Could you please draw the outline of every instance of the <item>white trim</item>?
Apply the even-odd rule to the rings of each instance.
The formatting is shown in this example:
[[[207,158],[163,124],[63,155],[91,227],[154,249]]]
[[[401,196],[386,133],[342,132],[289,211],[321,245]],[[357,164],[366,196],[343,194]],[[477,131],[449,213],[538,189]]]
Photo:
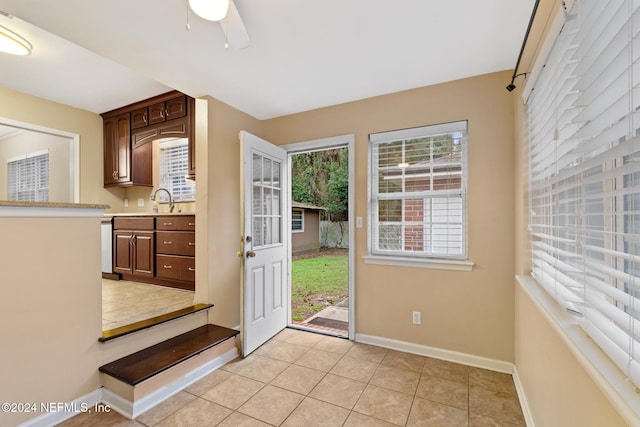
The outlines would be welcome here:
[[[444,270],[459,271],[472,271],[475,263],[470,261],[458,260],[451,260],[427,258],[421,258],[399,257],[376,255],[367,255],[362,257],[366,264],[387,265],[401,267],[409,267]]]
[[[102,389],[98,389],[74,400],[69,402],[69,406],[79,410],[71,411],[50,412],[42,414],[19,425],[21,427],[47,427],[59,424],[73,417],[82,413],[82,409],[93,410],[97,404],[101,402],[103,394]]]
[[[517,282],[525,293],[533,302],[565,344],[571,353],[606,397],[610,403],[629,425],[640,425],[640,396],[633,385],[611,360],[587,335],[574,318],[570,315],[530,276],[516,276]]]
[[[153,392],[136,402],[131,402],[121,397],[106,389],[103,389],[103,401],[109,405],[116,411],[128,418],[133,419],[159,404],[227,363],[234,359],[239,355],[236,347],[221,355],[186,374],[185,376],[177,380],[165,387]]]
[[[535,425],[532,414],[531,409],[528,404],[528,400],[523,386],[518,375],[517,366],[514,366],[512,375],[520,405],[522,410],[525,421],[525,425],[528,427],[535,427]]]
[[[0,117],[0,125],[9,126],[28,131],[32,131],[69,139],[69,148],[70,160],[69,165],[70,175],[70,191],[71,199],[69,202],[80,203],[80,134],[69,132],[28,123],[22,122]]]
[[[513,363],[459,352],[402,341],[376,336],[361,334],[356,334],[356,342],[368,344],[399,351],[430,357],[462,364],[469,366],[481,368],[501,373],[512,374],[514,366]]]
[[[289,157],[293,154],[311,151],[318,151],[346,147],[348,150],[348,211],[349,245],[348,267],[349,281],[348,287],[349,291],[349,339],[354,341],[355,337],[356,324],[355,307],[356,296],[355,285],[355,277],[356,273],[355,266],[355,181],[356,177],[355,170],[355,134],[344,135],[325,138],[283,145],[281,147],[288,151]],[[288,300],[290,301],[291,295],[291,270],[289,270]],[[289,306],[288,323],[291,326],[291,315]],[[289,187],[291,187],[290,179],[291,175],[289,172]],[[288,163],[290,168],[291,162]]]

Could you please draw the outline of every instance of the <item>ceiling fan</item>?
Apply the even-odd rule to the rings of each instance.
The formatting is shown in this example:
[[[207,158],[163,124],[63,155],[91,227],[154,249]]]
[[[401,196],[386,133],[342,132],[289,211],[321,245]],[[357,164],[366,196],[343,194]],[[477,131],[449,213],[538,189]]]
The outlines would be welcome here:
[[[244,49],[250,45],[250,39],[243,22],[235,5],[233,0],[188,0],[188,7],[199,16],[207,20],[219,22],[225,35],[225,48]],[[187,30],[191,29],[190,28],[187,14]]]

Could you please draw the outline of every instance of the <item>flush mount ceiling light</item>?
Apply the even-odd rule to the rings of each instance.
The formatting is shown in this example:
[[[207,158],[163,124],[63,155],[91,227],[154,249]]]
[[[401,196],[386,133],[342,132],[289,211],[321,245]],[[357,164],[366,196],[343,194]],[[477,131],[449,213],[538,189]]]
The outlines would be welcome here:
[[[230,0],[189,0],[189,4],[192,10],[198,15],[204,19],[212,21],[220,21],[226,17],[229,7]]]
[[[250,44],[250,39],[242,19],[233,1],[234,0],[188,0],[186,30],[190,31],[189,17],[190,9],[205,20],[218,21],[225,36],[225,49],[231,48],[234,49],[246,49]]]
[[[24,56],[30,54],[32,49],[32,45],[25,39],[8,29],[0,25],[0,52],[16,55],[20,55]]]

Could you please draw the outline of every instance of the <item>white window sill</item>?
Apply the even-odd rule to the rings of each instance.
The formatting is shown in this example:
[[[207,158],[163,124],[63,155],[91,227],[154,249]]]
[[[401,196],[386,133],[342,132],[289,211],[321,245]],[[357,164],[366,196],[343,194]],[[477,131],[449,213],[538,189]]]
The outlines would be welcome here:
[[[566,312],[546,291],[537,281],[530,276],[516,276],[517,282],[530,299],[534,302],[587,373],[629,425],[637,425],[640,420],[640,398],[634,386],[628,381],[626,377],[608,357],[587,335],[571,315]]]
[[[363,257],[364,263],[369,264],[386,265],[404,267],[435,269],[457,271],[472,271],[475,264],[469,261],[457,260],[427,259],[420,258],[398,257],[375,255],[368,255]]]

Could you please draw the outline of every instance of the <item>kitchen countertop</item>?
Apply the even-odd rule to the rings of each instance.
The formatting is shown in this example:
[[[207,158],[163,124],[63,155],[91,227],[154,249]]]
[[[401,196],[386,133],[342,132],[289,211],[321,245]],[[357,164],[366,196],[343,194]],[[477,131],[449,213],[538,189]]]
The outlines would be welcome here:
[[[167,212],[152,213],[138,212],[136,213],[105,213],[105,217],[116,217],[116,216],[120,217],[124,216],[127,217],[140,216],[144,216],[148,217],[150,216],[154,217],[165,216],[193,216],[196,214],[193,212],[175,212],[171,213]]]
[[[80,203],[58,202],[41,202],[19,201],[0,201],[0,207],[13,207],[36,208],[69,208],[92,209],[109,209],[111,206],[104,204],[92,204]]]

